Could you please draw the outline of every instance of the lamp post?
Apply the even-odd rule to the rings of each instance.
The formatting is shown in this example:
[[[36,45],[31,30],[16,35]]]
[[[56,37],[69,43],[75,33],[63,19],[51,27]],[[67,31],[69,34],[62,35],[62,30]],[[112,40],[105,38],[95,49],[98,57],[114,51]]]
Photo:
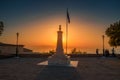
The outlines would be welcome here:
[[[18,41],[19,33],[17,31],[16,36],[16,57],[18,57]]]
[[[103,43],[103,57],[104,55],[104,37],[106,36],[102,35]]]

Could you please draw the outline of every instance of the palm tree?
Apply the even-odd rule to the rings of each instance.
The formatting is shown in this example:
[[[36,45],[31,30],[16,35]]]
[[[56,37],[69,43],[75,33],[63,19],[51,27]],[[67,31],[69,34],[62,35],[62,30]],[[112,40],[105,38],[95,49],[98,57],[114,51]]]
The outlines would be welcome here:
[[[3,30],[4,26],[3,21],[0,21],[0,36],[1,36],[4,29]]]

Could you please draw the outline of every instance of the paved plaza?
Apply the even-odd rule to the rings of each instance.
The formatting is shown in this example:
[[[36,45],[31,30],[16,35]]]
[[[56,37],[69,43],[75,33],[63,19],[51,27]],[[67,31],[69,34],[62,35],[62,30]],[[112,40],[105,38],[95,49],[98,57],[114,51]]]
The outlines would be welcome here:
[[[76,67],[55,66],[37,65],[39,63],[47,60],[47,58],[17,58],[1,59],[0,62],[0,80],[120,80],[120,59],[116,58],[106,58],[98,57],[100,58],[94,57],[82,57],[78,58],[73,58],[70,60],[78,60],[78,66]]]

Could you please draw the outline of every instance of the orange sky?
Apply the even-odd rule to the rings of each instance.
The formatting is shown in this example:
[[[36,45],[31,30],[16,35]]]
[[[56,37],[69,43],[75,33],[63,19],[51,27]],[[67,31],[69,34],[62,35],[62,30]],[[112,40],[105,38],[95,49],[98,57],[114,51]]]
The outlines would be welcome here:
[[[1,37],[2,41],[2,42],[13,43],[13,45],[16,41],[16,36],[15,34],[17,30],[20,34],[19,38],[19,42],[20,44],[24,44],[27,48],[33,49],[33,51],[48,51],[52,49],[55,49],[56,45],[57,37],[57,33],[58,27],[61,23],[62,27],[63,33],[63,43],[65,48],[66,35],[65,37],[66,34],[65,29],[66,31],[65,25],[65,21],[64,17],[52,16],[53,17],[48,17],[48,18],[41,21],[39,19],[27,22],[24,24],[18,25],[13,29],[9,29],[5,30],[3,36]],[[68,46],[70,49],[77,48],[79,50],[83,51],[87,50],[89,52],[95,52],[92,50],[95,50],[97,48],[102,49],[102,35],[104,34],[105,28],[106,27],[100,27],[104,25],[102,25],[97,23],[91,22],[93,21],[86,22],[83,20],[77,20],[77,18],[73,16],[72,21],[69,25],[68,45]],[[105,40],[105,44],[107,48],[109,46],[107,42],[107,40]]]
[[[34,51],[38,51],[43,52],[48,51],[51,49],[55,49],[56,46],[58,25],[62,25],[63,34],[64,42],[64,47],[65,45],[65,38],[66,12],[66,8],[68,8],[68,13],[70,14],[70,18],[71,22],[69,26],[69,35],[68,44],[69,50],[76,48],[79,50],[88,52],[89,53],[93,52],[95,53],[96,48],[99,48],[102,53],[102,34],[103,36],[105,31],[109,26],[109,25],[115,22],[120,20],[120,4],[119,6],[120,1],[118,0],[109,0],[111,1],[105,0],[53,0],[55,1],[47,0],[15,0],[17,1],[11,0],[2,0],[0,3],[1,3],[0,8],[0,21],[3,21],[5,26],[4,29],[2,36],[0,36],[0,40],[1,42],[15,44],[16,42],[16,33],[19,32],[20,34],[19,39],[19,43],[26,45],[24,46],[31,49]],[[111,51],[111,48],[108,43],[108,39],[105,35],[105,47],[110,49]]]

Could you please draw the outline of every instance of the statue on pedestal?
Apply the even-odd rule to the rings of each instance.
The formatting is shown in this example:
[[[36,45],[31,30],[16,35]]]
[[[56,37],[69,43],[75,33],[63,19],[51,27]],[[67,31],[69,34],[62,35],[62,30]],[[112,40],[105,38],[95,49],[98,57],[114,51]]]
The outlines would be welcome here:
[[[57,31],[57,35],[58,33],[57,38],[57,42],[56,53],[52,56],[48,58],[48,65],[57,65],[60,66],[58,65],[62,66],[66,65],[70,65],[70,60],[68,56],[64,54],[64,52],[62,40],[62,34],[63,32],[61,30],[61,25],[59,25],[59,31]]]

